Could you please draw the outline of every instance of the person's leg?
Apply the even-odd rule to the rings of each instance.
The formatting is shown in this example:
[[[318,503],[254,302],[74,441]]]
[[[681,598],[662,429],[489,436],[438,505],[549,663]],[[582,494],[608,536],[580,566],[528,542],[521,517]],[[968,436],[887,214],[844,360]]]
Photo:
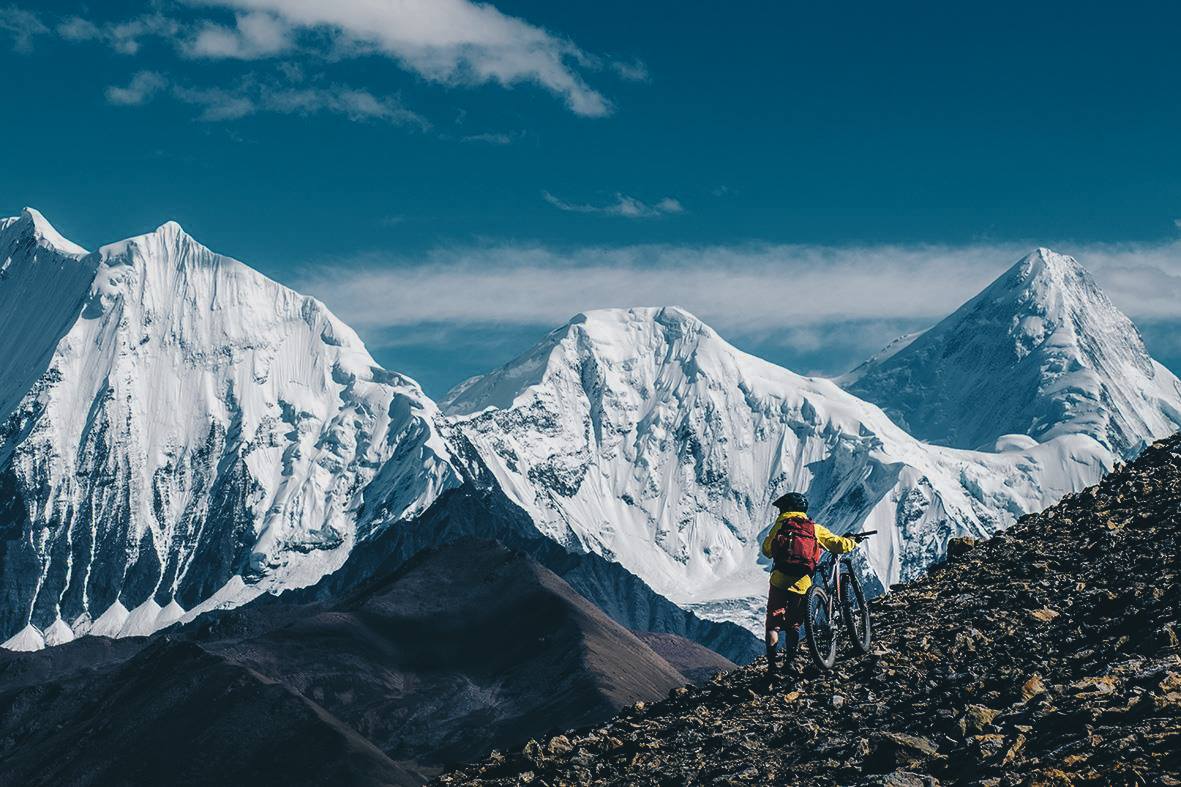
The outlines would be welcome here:
[[[784,667],[789,669],[795,656],[798,652],[800,640],[802,639],[802,625],[805,615],[805,596],[801,594],[788,593],[789,598],[785,600],[783,632],[784,650]]]
[[[784,627],[787,601],[786,592],[774,586],[770,586],[768,595],[765,638],[767,662],[769,671],[775,671],[777,666],[776,661],[779,630]]]

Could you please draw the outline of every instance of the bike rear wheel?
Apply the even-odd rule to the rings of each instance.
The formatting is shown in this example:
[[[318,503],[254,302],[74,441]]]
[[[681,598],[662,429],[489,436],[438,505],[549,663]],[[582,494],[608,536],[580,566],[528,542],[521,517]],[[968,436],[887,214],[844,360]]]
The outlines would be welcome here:
[[[830,616],[829,598],[826,592],[814,584],[807,592],[805,601],[806,609],[805,630],[810,652],[816,663],[824,670],[831,669],[835,663],[837,648],[837,623]]]
[[[862,588],[856,574],[850,571],[841,576],[841,612],[844,623],[855,650],[861,654],[868,654],[872,640],[872,631],[869,611]]]

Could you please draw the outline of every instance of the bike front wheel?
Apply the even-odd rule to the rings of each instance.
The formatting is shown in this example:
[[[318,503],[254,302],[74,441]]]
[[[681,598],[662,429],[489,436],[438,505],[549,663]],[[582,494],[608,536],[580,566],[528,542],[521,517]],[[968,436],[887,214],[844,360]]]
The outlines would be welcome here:
[[[842,575],[841,612],[844,623],[855,650],[861,654],[868,654],[872,639],[872,631],[869,611],[862,588],[856,575],[851,571]]]
[[[805,630],[810,652],[816,663],[824,670],[830,670],[835,663],[837,650],[837,626],[831,611],[829,598],[826,592],[814,584],[807,592],[805,601],[806,609]]]

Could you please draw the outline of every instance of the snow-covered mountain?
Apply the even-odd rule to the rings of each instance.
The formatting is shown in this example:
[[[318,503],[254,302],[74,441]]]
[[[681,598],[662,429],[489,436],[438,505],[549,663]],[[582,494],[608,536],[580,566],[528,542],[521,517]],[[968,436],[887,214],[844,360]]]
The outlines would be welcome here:
[[[875,528],[880,534],[864,549],[870,572],[884,585],[914,577],[944,552],[948,538],[961,534],[985,536],[1099,478],[1108,460],[1107,452],[1088,436],[1072,435],[1002,453],[981,453],[928,446],[908,435],[873,405],[852,396],[828,380],[803,377],[735,349],[694,316],[675,308],[596,311],[580,315],[502,369],[463,384],[441,405],[491,469],[505,493],[530,514],[543,532],[571,550],[596,552],[623,565],[662,594],[713,619],[734,620],[756,629],[767,578],[757,559],[760,537],[771,524],[771,499],[789,489],[806,490],[817,504],[814,516],[840,532]]]
[[[1004,435],[1026,435],[1041,442],[1065,434],[1088,434],[1122,458],[1134,456],[1145,444],[1181,429],[1181,380],[1151,358],[1135,325],[1113,305],[1089,274],[1073,258],[1042,248],[1023,258],[987,288],[933,328],[902,339],[837,381],[855,395],[879,404],[898,424],[919,438],[962,448],[991,447]]]
[[[90,255],[59,236],[38,213],[0,222],[0,405],[0,635],[8,648],[34,648],[83,634],[144,634],[211,606],[240,603],[266,590],[310,584],[343,563],[357,535],[356,509],[362,499],[387,522],[419,514],[445,489],[459,484],[435,425],[437,408],[409,378],[379,368],[356,335],[319,302],[279,285],[235,260],[212,253],[171,222],[148,234],[105,247]]]
[[[0,644],[30,650],[85,634],[143,635],[208,610],[319,582],[317,594],[358,586],[369,568],[391,568],[447,538],[497,537],[544,560],[628,628],[681,633],[743,651],[745,640],[657,599],[648,588],[706,617],[757,628],[766,576],[756,557],[775,495],[804,488],[817,503],[815,516],[839,531],[880,530],[861,552],[867,574],[883,586],[919,575],[957,534],[986,535],[1095,481],[1117,456],[1176,425],[1181,386],[1145,353],[1137,333],[1072,261],[1046,252],[1033,255],[945,322],[920,335],[899,340],[842,382],[854,387],[897,378],[909,406],[932,379],[934,423],[952,429],[956,445],[988,444],[987,453],[927,444],[833,381],[802,377],[737,350],[693,316],[676,308],[598,311],[580,315],[504,368],[459,385],[440,410],[411,379],[378,367],[354,332],[318,303],[200,245],[173,223],[90,254],[61,237],[36,210],[0,222]],[[953,374],[975,393],[957,400]]]

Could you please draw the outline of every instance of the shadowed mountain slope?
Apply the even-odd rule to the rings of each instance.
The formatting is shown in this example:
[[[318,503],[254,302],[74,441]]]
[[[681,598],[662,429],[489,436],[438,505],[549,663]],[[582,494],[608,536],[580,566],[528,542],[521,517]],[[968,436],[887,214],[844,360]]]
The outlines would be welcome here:
[[[688,681],[675,667],[534,560],[490,541],[470,541],[418,554],[397,571],[333,603],[260,605],[213,613],[147,640],[88,638],[36,653],[0,653],[0,784],[87,784],[160,783],[415,784],[439,770],[554,729],[596,723],[635,701],[660,698]],[[669,651],[687,653],[697,646],[671,641]]]

